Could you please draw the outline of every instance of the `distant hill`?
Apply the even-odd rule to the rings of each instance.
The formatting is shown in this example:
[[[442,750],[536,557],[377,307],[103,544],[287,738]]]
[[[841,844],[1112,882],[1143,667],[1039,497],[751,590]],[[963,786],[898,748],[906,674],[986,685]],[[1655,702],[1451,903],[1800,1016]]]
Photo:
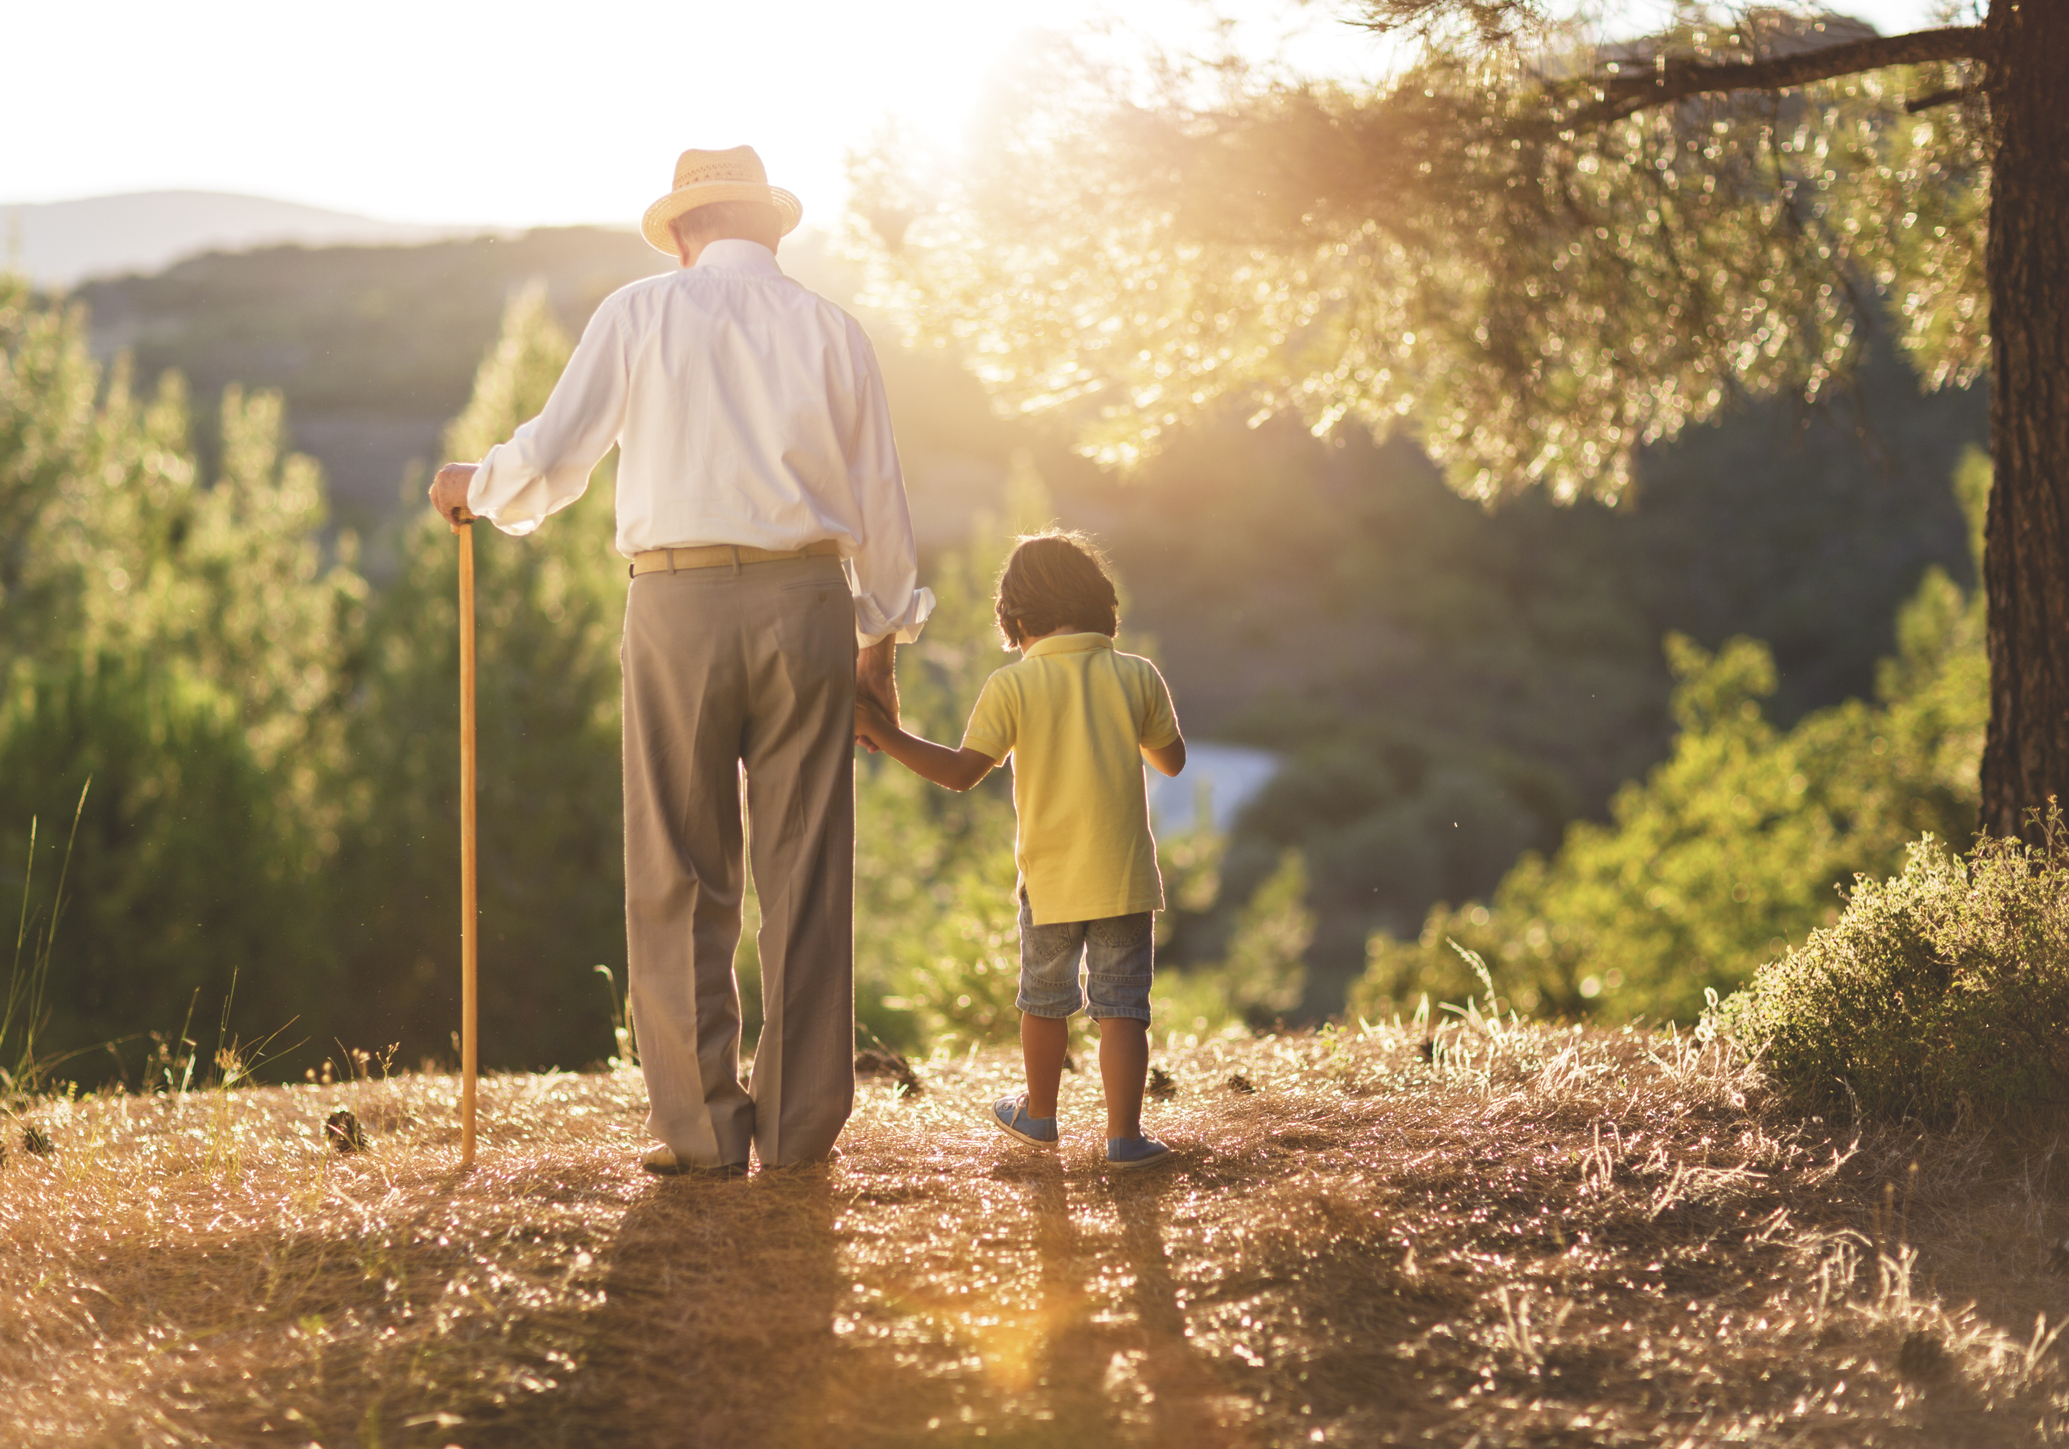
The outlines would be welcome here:
[[[442,428],[466,403],[476,366],[496,332],[509,293],[536,278],[543,281],[561,321],[578,330],[598,301],[621,284],[658,269],[661,259],[634,234],[571,228],[506,239],[483,236],[412,246],[278,247],[189,258],[156,275],[130,275],[88,282],[74,292],[89,310],[94,349],[106,358],[128,350],[145,385],[168,367],[186,375],[204,433],[225,384],[277,388],[285,395],[295,445],[324,463],[340,518],[362,528],[393,509],[408,464],[432,460]]]
[[[196,191],[165,191],[126,194],[44,204],[0,204],[0,230],[12,259],[38,284],[68,288],[87,278],[159,271],[176,261],[210,251],[239,251],[274,245],[413,244],[453,235],[455,229],[403,224],[254,196]]]

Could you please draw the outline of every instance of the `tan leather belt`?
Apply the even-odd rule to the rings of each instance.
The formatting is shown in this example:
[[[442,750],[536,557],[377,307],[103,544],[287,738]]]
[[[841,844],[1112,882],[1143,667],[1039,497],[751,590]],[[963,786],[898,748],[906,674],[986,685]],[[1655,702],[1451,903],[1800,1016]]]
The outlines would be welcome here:
[[[840,557],[839,544],[831,540],[821,540],[798,550],[774,551],[750,546],[716,545],[642,551],[633,557],[630,570],[631,577],[654,572],[674,572],[714,567],[796,560],[811,557]]]

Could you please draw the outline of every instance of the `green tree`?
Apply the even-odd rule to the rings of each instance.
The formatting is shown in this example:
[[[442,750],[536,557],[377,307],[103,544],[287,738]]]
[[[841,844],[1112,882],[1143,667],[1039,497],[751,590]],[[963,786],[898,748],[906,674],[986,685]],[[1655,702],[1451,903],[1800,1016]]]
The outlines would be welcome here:
[[[46,885],[54,883],[69,821],[90,776],[53,962],[47,1042],[55,1051],[177,1026],[197,991],[218,1011],[238,980],[235,1027],[255,1037],[322,1002],[338,960],[319,924],[317,881],[338,848],[337,812],[324,790],[338,742],[336,706],[365,591],[342,540],[341,561],[325,565],[315,539],[324,517],[321,480],[310,460],[286,454],[278,396],[226,391],[220,412],[220,468],[207,480],[191,443],[184,387],[169,375],[149,402],[132,395],[126,365],[105,376],[88,352],[82,313],[35,300],[18,280],[0,277],[0,513],[8,522],[0,557],[0,851]],[[25,861],[31,820],[40,821],[37,860]],[[53,905],[40,891],[31,914]]]
[[[528,538],[511,538],[475,524],[483,1061],[496,1064],[581,1066],[610,1054],[608,1025],[592,968],[601,961],[624,975],[618,639],[624,597],[624,563],[613,550],[612,462],[606,460],[585,497]],[[367,986],[348,1013],[355,1040],[403,1040],[406,1056],[444,1048],[458,1012],[458,768],[457,551],[449,527],[425,509],[411,509],[401,525],[400,571],[370,612],[337,787],[352,813],[337,877],[338,929]],[[447,456],[475,459],[542,408],[572,349],[535,286],[512,296],[499,337],[480,365],[470,403],[445,434]]]
[[[1000,91],[996,119],[930,212],[892,157],[863,165],[858,211],[876,219],[927,331],[968,344],[991,382],[1019,407],[1064,412],[1092,451],[1123,462],[1222,399],[1299,414],[1320,430],[1348,417],[1382,430],[1410,423],[1459,489],[1489,500],[1538,485],[1561,497],[1621,492],[1634,448],[1713,415],[1742,393],[1823,396],[1846,384],[1887,316],[1908,354],[1935,383],[1990,374],[1995,481],[1984,573],[1994,683],[1979,813],[1990,830],[2016,834],[2031,809],[2069,790],[2069,571],[2058,521],[2069,464],[2069,405],[2056,382],[2069,348],[2069,238],[2057,176],[2069,161],[2069,10],[2024,0],[1990,0],[1980,22],[1887,37],[1841,17],[1775,6],[1728,14],[1682,4],[1664,32],[1625,44],[1592,44],[1562,8],[1535,0],[1361,0],[1350,19],[1421,43],[1414,60],[1370,88],[1259,74],[1232,63],[1139,76],[1055,63]]]
[[[1709,990],[1730,991],[1813,929],[1838,920],[1844,885],[1901,869],[1907,848],[1922,834],[1960,840],[1973,820],[1987,699],[1981,590],[1967,597],[1943,572],[1931,570],[1899,621],[1899,653],[1882,665],[1876,705],[1855,700],[1811,714],[1784,732],[1764,718],[1761,702],[1776,685],[1773,659],[1764,644],[1737,638],[1712,657],[1679,635],[1669,641],[1679,733],[1670,759],[1613,798],[1610,823],[1577,822],[1551,859],[1527,854],[1487,902],[1433,909],[1417,942],[1374,936],[1369,971],[1352,993],[1352,1008],[1371,1016],[1429,990],[1445,996],[1470,990],[1452,940],[1484,955],[1510,1001],[1523,1009],[1572,1014],[1594,1010],[1694,1020]],[[1987,462],[1972,454],[1958,481],[1978,528],[1989,487]]]

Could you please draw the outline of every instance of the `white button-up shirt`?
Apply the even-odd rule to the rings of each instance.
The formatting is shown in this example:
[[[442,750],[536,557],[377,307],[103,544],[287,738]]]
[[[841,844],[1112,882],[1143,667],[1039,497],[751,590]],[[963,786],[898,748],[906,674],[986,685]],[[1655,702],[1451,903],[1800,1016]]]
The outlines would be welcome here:
[[[852,316],[781,274],[772,251],[750,240],[724,239],[707,244],[693,267],[631,283],[600,304],[542,412],[483,457],[469,489],[467,507],[508,534],[524,535],[584,493],[591,471],[615,442],[619,447],[616,548],[627,557],[654,548],[728,544],[783,551],[830,539],[839,545],[850,577],[860,642],[913,641],[934,605],[931,591],[918,587],[914,538],[883,386],[872,346]]]

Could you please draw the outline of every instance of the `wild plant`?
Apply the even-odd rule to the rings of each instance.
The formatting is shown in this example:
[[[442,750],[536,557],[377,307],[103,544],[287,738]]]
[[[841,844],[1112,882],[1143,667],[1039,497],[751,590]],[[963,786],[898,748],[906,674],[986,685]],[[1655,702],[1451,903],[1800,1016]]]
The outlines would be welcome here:
[[[625,993],[620,994],[614,974],[608,965],[598,963],[593,970],[604,979],[610,1003],[610,1018],[616,1052],[606,1063],[614,1071],[638,1066],[639,1058],[629,1011],[629,977]]]
[[[80,820],[91,780],[81,790],[47,917],[40,907],[31,910],[37,822],[32,816],[16,942],[3,1006],[0,1010],[0,1098],[15,1106],[36,1094],[57,1062],[38,1057],[38,1036],[48,1021],[47,995],[56,931],[64,912],[66,884]],[[27,965],[23,959],[25,946],[28,951]]]
[[[1949,1124],[2025,1117],[2069,1099],[2069,837],[2057,809],[2041,821],[2041,844],[1988,836],[1960,857],[1929,835],[1914,844],[1902,873],[1884,882],[1860,877],[1839,921],[1759,971],[1749,986],[1724,1002],[1719,1020],[1744,1052],[1757,1053],[1768,1078],[1804,1104],[1861,1113],[1872,1119]]]

